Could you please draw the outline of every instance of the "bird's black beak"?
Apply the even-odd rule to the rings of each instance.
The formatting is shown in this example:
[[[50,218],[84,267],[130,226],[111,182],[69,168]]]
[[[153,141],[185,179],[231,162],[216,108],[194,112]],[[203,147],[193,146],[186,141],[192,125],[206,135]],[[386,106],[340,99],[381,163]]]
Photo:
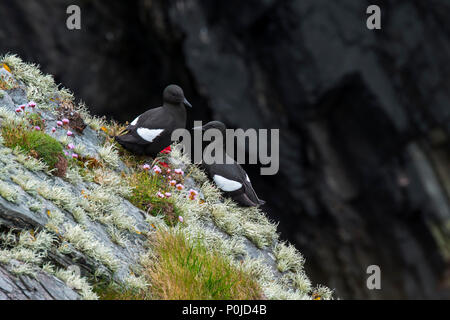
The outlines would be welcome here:
[[[192,108],[191,102],[190,104],[189,102],[185,97],[183,102],[185,106]]]

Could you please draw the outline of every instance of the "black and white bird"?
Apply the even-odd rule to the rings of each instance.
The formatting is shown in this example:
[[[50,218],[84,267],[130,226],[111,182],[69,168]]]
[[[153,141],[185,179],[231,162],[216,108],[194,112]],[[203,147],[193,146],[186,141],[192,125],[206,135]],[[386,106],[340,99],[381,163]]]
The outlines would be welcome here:
[[[217,161],[212,164],[206,164],[204,161],[202,165],[209,177],[221,191],[242,206],[249,207],[262,205],[266,202],[258,198],[256,193],[247,174],[240,164],[226,154],[225,148],[222,143],[223,152],[221,161]],[[222,122],[216,121],[212,121],[201,127],[195,127],[194,130],[200,130],[205,131],[209,129],[217,129],[222,133],[222,137],[225,137],[226,127]]]
[[[163,92],[163,105],[157,108],[151,109],[145,112],[132,121],[127,128],[127,133],[119,136],[115,136],[115,140],[126,149],[131,152],[138,155],[146,155],[154,157],[162,150],[172,144],[171,137],[173,131],[180,128],[185,128],[186,124],[186,111],[185,106],[192,107],[185,97],[182,89],[176,85],[168,85]]]

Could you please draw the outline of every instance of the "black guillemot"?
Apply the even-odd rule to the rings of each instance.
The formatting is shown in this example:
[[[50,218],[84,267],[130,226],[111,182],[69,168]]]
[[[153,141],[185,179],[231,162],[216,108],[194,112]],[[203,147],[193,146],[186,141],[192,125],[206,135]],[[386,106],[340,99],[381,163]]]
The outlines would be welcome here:
[[[265,201],[258,198],[249,178],[242,166],[228,156],[222,145],[223,151],[221,161],[217,161],[211,164],[204,163],[203,161],[202,166],[205,170],[208,176],[223,193],[228,196],[240,205],[248,207],[263,205]],[[216,129],[220,131],[225,138],[226,127],[222,122],[216,121],[211,121],[203,126],[194,128],[194,130],[200,130],[205,131],[209,129]]]
[[[115,140],[126,149],[131,152],[138,155],[146,155],[154,157],[162,150],[172,144],[171,137],[173,131],[180,128],[185,128],[186,124],[186,111],[185,106],[192,107],[185,97],[182,89],[176,85],[168,85],[163,92],[163,105],[157,108],[151,109],[145,112],[132,121],[127,128],[127,133],[119,136],[115,136]]]

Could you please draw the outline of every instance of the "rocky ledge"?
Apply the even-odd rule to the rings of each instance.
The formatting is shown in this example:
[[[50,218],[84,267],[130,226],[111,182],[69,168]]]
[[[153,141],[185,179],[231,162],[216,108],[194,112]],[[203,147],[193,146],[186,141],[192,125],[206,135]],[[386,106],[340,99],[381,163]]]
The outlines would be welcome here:
[[[7,55],[0,59],[0,128],[8,126],[13,130],[38,119],[41,125],[34,123],[31,129],[41,132],[59,142],[67,158],[52,169],[32,150],[28,152],[8,145],[6,137],[0,135],[0,299],[99,299],[94,289],[99,282],[110,282],[118,284],[125,289],[144,289],[152,286],[143,275],[146,266],[155,259],[148,238],[157,230],[177,230],[190,239],[202,239],[205,245],[220,251],[230,264],[238,265],[251,274],[262,289],[264,297],[270,299],[331,299],[331,291],[323,286],[312,286],[303,269],[304,258],[291,244],[280,241],[275,226],[260,209],[252,208],[241,208],[228,199],[224,199],[199,168],[191,164],[175,144],[170,153],[162,156],[168,166],[181,169],[186,173],[183,178],[184,190],[174,190],[171,201],[180,214],[181,222],[168,224],[164,216],[150,214],[129,202],[133,188],[126,178],[133,171],[110,137],[118,125],[90,115],[83,103],[76,104],[73,95],[67,90],[56,85],[51,76],[42,74],[37,66],[22,62],[17,56]],[[188,194],[188,189],[197,190],[198,196],[193,200]]]

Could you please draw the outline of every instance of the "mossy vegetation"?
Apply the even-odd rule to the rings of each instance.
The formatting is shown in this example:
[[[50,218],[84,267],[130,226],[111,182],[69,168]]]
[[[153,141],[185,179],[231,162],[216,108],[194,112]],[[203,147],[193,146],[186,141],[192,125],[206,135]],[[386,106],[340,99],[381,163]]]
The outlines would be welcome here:
[[[129,184],[132,189],[131,194],[127,199],[135,206],[154,216],[164,216],[167,225],[172,226],[176,224],[180,215],[182,215],[181,211],[176,206],[172,198],[164,197],[165,198],[158,197],[158,194],[165,194],[168,192],[173,192],[170,187],[169,182],[165,175],[161,174],[150,174],[146,171],[137,171],[128,176],[128,180]]]
[[[25,126],[21,125],[18,126],[4,125],[1,128],[1,134],[4,140],[5,147],[14,148],[18,148],[31,156],[41,160],[48,165],[49,169],[56,169],[55,171],[56,175],[61,176],[64,174],[67,166],[67,161],[64,156],[62,145],[55,139],[44,132],[39,130],[31,130]]]

